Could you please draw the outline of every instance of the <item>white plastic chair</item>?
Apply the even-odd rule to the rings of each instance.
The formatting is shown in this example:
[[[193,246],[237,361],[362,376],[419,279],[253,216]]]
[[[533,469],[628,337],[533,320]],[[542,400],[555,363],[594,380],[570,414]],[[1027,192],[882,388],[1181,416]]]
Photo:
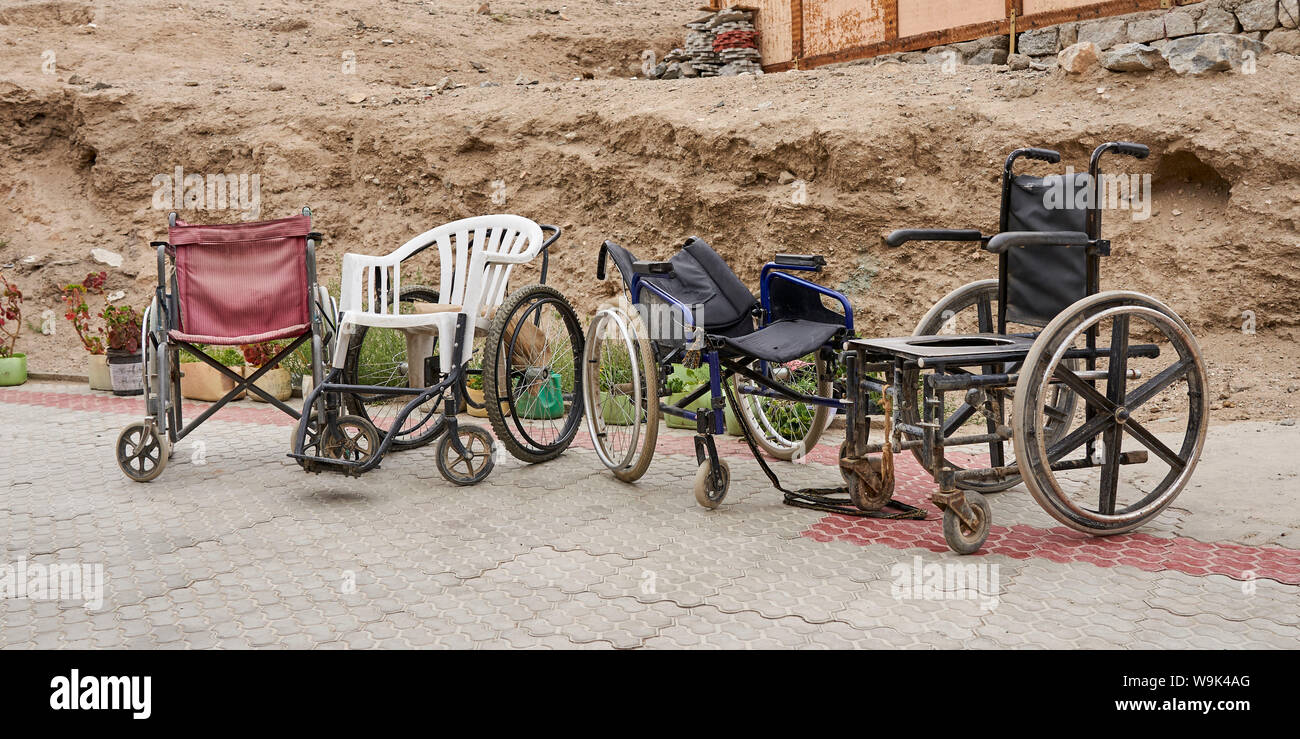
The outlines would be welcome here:
[[[537,223],[517,215],[499,214],[462,219],[434,228],[413,238],[392,253],[379,257],[348,253],[343,256],[340,327],[333,363],[334,368],[342,368],[353,331],[360,325],[402,330],[407,337],[409,386],[424,387],[423,364],[415,358],[430,356],[436,336],[449,337],[440,354],[440,370],[445,377],[455,364],[465,364],[472,355],[474,330],[486,330],[497,307],[504,301],[512,265],[529,262],[538,255],[543,243],[543,232]],[[436,244],[439,256],[439,303],[429,312],[401,314],[401,262],[420,250]],[[466,332],[460,357],[452,357],[451,342],[459,315],[467,315]]]

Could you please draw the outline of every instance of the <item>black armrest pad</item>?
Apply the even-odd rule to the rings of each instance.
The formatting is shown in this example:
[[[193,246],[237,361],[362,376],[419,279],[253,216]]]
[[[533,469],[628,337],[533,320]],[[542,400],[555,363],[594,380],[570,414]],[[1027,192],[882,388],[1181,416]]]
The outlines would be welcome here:
[[[1056,232],[1006,232],[998,234],[991,239],[985,248],[991,253],[1001,253],[1012,247],[1041,246],[1076,246],[1085,247],[1089,245],[1089,238],[1085,232],[1066,231]]]
[[[909,241],[945,241],[968,242],[980,241],[983,237],[980,231],[972,229],[905,229],[893,231],[885,238],[885,243],[891,246],[898,246]]]
[[[772,263],[782,266],[805,267],[812,267],[819,268],[826,265],[826,261],[824,257],[820,255],[780,254],[776,254]]]
[[[667,261],[658,261],[640,260],[633,263],[633,269],[635,273],[645,275],[665,275],[673,272],[673,268],[671,262]]]

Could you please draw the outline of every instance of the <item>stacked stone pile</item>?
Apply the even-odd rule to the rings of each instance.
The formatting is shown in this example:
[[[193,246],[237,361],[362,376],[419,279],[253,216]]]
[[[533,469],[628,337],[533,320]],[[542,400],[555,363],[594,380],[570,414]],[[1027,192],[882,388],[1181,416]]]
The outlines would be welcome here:
[[[753,11],[729,8],[705,15],[685,25],[687,29],[684,46],[670,51],[649,76],[658,79],[673,79],[684,77],[732,76],[743,73],[762,74],[760,53],[758,47],[759,35],[753,24]]]

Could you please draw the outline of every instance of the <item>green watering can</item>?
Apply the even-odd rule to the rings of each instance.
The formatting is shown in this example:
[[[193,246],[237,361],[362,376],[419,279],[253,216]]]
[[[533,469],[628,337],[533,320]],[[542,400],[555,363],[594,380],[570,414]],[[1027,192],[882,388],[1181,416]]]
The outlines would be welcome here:
[[[548,370],[539,370],[548,373],[546,379],[538,385],[535,396],[531,390],[523,392],[515,401],[516,411],[522,418],[533,419],[555,419],[564,416],[564,402],[559,375]],[[526,385],[532,385],[531,378],[527,374],[536,371],[531,369],[526,374]]]

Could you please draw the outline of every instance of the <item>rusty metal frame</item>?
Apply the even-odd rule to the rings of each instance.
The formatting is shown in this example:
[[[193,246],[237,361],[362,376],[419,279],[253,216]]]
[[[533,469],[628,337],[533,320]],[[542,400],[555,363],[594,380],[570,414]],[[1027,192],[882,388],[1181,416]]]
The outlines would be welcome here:
[[[885,39],[874,43],[850,47],[833,52],[805,57],[803,53],[803,0],[790,0],[791,18],[792,60],[762,66],[765,72],[778,72],[793,69],[807,69],[829,64],[860,60],[890,53],[912,51],[991,36],[1021,32],[1073,21],[1089,20],[1150,10],[1161,10],[1163,0],[1107,0],[1092,5],[1027,15],[1023,15],[1023,0],[1006,0],[1007,18],[972,24],[898,38],[898,0],[884,0]],[[1177,0],[1178,4],[1185,4],[1186,0]]]

